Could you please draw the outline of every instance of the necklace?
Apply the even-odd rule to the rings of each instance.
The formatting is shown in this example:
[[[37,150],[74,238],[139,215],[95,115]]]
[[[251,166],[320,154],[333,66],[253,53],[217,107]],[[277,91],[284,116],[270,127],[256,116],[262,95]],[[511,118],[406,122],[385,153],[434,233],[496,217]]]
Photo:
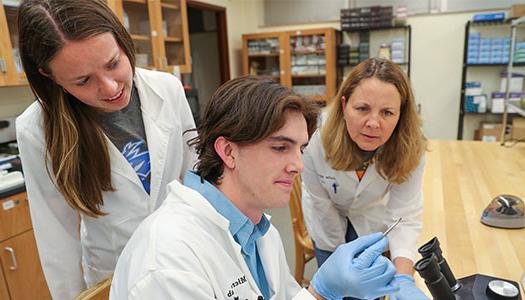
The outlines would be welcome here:
[[[363,161],[356,169],[356,171],[365,171],[368,167],[370,163],[370,160],[372,159],[367,159]]]
[[[356,171],[365,171],[371,163],[375,153],[375,151],[371,151],[373,152],[364,152],[363,155],[363,160],[360,164],[356,169]]]

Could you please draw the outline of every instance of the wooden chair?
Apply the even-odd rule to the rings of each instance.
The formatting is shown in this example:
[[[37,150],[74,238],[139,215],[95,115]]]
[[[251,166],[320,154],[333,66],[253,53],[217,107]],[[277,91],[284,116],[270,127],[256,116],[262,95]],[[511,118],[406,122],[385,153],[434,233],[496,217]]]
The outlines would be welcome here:
[[[290,211],[294,235],[295,249],[295,278],[299,284],[304,285],[309,284],[309,280],[304,277],[305,264],[313,258],[315,257],[312,241],[308,233],[304,223],[303,213],[301,203],[302,191],[300,175],[297,175],[294,180],[292,194],[291,192],[290,207]]]
[[[89,288],[84,291],[73,300],[108,300],[109,298],[109,293],[112,280],[112,276],[108,277],[108,278]]]

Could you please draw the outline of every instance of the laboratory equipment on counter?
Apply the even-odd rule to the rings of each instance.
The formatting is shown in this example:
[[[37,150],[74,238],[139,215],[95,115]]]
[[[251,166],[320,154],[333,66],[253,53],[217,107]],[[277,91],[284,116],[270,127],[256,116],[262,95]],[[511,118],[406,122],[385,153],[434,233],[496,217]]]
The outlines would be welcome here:
[[[0,171],[0,193],[2,193],[9,190],[16,189],[22,187],[24,187],[24,178],[21,172],[19,171],[8,172],[6,171]]]
[[[461,278],[456,280],[448,264],[443,256],[438,239],[435,237],[419,248],[418,252],[424,257],[415,264],[414,268],[424,280],[434,300],[496,300],[500,299],[521,300],[519,286],[516,282],[481,274],[476,274]]]
[[[483,212],[480,220],[483,224],[495,227],[506,228],[525,228],[525,214],[524,216],[525,209],[524,202],[518,196],[504,194],[496,196]]]

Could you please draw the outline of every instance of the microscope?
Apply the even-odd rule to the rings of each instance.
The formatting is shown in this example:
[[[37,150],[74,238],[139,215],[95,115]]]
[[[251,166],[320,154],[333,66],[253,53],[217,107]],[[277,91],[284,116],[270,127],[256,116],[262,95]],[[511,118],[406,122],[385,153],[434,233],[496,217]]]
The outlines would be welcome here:
[[[434,300],[501,300],[505,299],[512,300],[522,300],[518,283],[511,281],[481,274],[476,274],[458,279],[456,279],[446,260],[443,256],[439,241],[436,236],[417,250],[424,257],[414,265],[415,269],[423,279]]]

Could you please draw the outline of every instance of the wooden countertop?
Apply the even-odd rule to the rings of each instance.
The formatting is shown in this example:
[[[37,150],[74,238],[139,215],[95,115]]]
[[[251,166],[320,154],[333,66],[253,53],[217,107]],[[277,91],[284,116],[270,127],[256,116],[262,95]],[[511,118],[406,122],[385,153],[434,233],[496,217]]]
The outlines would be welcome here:
[[[457,279],[477,273],[508,279],[519,282],[521,276],[525,271],[525,229],[507,229],[493,228],[480,223],[481,214],[494,197],[500,194],[514,194],[525,201],[525,143],[519,143],[512,147],[504,147],[497,143],[490,143],[475,141],[430,141],[426,159],[423,188],[424,197],[423,229],[419,242],[419,246],[437,235],[444,255]],[[422,278],[416,272],[415,276],[418,287],[425,286]],[[429,294],[428,290],[424,288],[425,293]]]

